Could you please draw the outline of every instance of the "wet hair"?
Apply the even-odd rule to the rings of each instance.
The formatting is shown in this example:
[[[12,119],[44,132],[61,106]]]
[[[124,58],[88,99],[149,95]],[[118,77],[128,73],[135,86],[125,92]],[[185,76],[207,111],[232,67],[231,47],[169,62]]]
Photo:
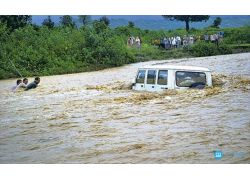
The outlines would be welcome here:
[[[18,86],[20,83],[22,83],[22,80],[20,79],[19,78],[16,82]]]
[[[36,81],[40,80],[40,77],[36,77],[35,79]]]
[[[40,77],[36,77],[34,82],[37,84],[41,83],[40,82]]]
[[[23,82],[29,79],[25,78],[24,77]]]

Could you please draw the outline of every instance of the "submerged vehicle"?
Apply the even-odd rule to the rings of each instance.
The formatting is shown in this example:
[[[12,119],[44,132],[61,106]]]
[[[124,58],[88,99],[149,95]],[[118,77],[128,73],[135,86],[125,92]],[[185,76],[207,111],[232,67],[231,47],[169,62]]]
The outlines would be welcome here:
[[[153,66],[149,66],[143,67],[138,69],[135,81],[132,86],[132,89],[140,91],[160,91],[168,89],[178,89],[197,88],[201,89],[205,87],[206,86],[212,86],[212,81],[211,72],[208,68],[191,66],[184,66],[164,65],[151,65]]]

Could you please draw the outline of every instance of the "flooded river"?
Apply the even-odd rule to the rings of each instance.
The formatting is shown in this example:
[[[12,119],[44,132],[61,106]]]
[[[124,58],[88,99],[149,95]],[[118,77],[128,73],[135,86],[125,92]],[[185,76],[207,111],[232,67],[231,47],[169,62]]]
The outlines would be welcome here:
[[[250,163],[250,80],[250,53],[220,56],[162,61],[153,61],[133,64],[121,67],[92,72],[64,75],[41,77],[41,83],[38,88],[29,91],[12,93],[8,90],[14,85],[15,80],[0,80],[0,163]],[[129,89],[138,67],[146,65],[165,63],[179,65],[190,65],[207,67],[214,71],[214,79],[219,82],[220,86],[204,90],[170,91],[158,94],[143,92],[136,92]],[[220,149],[224,154],[222,160],[215,160],[213,152]]]

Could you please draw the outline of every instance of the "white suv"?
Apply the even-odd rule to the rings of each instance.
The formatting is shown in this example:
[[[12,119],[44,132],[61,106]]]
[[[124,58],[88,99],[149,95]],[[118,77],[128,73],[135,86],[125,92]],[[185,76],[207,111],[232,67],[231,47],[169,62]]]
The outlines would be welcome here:
[[[134,90],[143,91],[161,91],[167,89],[176,89],[199,88],[203,88],[206,86],[212,86],[212,84],[211,71],[207,68],[191,66],[183,66],[163,65],[155,65],[151,66],[148,66],[140,68],[138,70],[135,80],[135,82],[132,87]]]

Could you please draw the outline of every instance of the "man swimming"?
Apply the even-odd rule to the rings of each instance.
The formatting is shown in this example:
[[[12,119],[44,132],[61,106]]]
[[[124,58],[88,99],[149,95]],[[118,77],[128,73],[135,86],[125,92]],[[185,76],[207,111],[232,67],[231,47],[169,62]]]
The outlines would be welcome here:
[[[21,78],[20,80],[19,78],[16,82],[16,85],[11,88],[12,91],[15,91],[22,82]]]
[[[28,90],[36,88],[40,82],[40,78],[38,77],[36,77],[34,81],[35,82],[33,82],[28,85],[27,86],[25,90]]]
[[[12,89],[13,93],[14,92],[18,90],[19,89],[26,89],[28,83],[28,79],[26,78],[25,78],[22,80],[19,79],[17,83],[19,83],[14,87]]]
[[[28,81],[28,80],[29,79],[25,78],[24,77],[23,82],[27,87]]]

